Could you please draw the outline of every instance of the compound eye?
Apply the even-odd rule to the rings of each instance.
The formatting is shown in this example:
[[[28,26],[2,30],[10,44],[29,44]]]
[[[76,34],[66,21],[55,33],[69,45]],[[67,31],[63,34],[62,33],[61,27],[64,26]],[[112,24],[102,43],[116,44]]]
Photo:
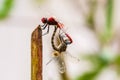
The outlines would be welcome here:
[[[47,18],[43,18],[41,19],[42,23],[47,23]]]

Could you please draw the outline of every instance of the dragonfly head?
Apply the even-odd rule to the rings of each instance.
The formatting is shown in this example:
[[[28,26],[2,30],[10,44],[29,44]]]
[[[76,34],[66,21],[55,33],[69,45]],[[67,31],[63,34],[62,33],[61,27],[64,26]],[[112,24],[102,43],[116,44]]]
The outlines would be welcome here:
[[[46,20],[48,19],[44,17],[41,19],[42,23],[47,23],[48,20]]]

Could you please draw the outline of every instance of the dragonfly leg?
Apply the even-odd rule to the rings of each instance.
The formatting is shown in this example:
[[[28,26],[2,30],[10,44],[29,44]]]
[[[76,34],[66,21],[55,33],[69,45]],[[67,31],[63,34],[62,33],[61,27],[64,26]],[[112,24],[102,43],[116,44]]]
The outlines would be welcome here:
[[[48,24],[45,24],[41,26],[43,31],[45,28],[46,30],[47,25]]]
[[[47,65],[54,59],[50,59],[47,63],[46,65]]]
[[[61,74],[65,72],[66,69],[64,59],[62,54],[61,54],[56,58],[56,62],[58,66],[58,69]]]
[[[46,32],[41,36],[43,36],[49,33],[49,24],[48,27],[47,32]],[[45,26],[45,28],[46,28],[46,27]]]

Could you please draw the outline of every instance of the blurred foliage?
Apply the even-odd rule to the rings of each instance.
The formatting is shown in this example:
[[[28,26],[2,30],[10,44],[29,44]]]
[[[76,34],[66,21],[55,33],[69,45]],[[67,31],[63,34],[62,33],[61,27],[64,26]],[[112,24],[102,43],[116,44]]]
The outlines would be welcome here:
[[[95,27],[94,22],[94,17],[96,9],[97,4],[97,0],[92,0],[90,1],[91,0],[88,1],[89,5],[89,8],[90,10],[88,15],[86,19],[88,19],[86,21],[90,28],[94,30]]]
[[[106,31],[99,36],[98,36],[101,42],[101,44],[105,44],[109,43],[109,42],[112,38],[114,34],[113,34],[112,30],[108,30],[108,28]]]
[[[113,13],[113,7],[114,1],[112,0],[108,0],[106,11],[106,28],[107,30],[111,30],[112,28],[112,19],[113,15],[112,17]]]
[[[35,4],[40,5],[41,5],[47,1],[48,0],[34,0]]]
[[[87,20],[88,23],[86,24],[88,24],[90,28],[94,30],[94,13],[92,13],[88,15]]]
[[[115,68],[118,73],[119,76],[120,74],[120,55],[117,55],[112,62],[110,59],[104,59],[106,58],[102,56],[104,55],[99,54],[93,55],[95,54],[91,55],[84,56],[84,58],[90,62],[93,66],[93,68],[89,71],[84,72],[81,76],[77,77],[78,78],[74,80],[95,80],[96,78],[103,69],[109,66],[115,66]]]
[[[119,76],[120,74],[120,55],[116,56],[113,62],[111,63],[116,66],[116,70]]]
[[[106,21],[105,30],[103,34],[101,36],[101,41],[104,43],[109,42],[109,39],[110,41],[113,35],[112,28],[113,12],[113,8],[114,4],[113,6],[114,2],[113,0],[107,0],[107,4],[106,7],[107,5],[106,10]]]
[[[35,1],[40,3],[46,0],[35,0]]]
[[[4,0],[3,3],[3,5],[0,11],[0,20],[3,19],[7,17],[13,5],[13,1],[15,0]]]
[[[90,63],[91,61],[91,63],[93,66],[93,68],[89,71],[84,72],[81,76],[80,76],[75,80],[95,80],[96,76],[101,72],[103,68],[107,66],[109,62],[100,56],[101,55],[95,54],[97,55],[89,55],[85,56],[85,60],[86,58]]]
[[[113,18],[112,20],[113,16],[113,7],[114,9],[113,5],[114,7],[113,3],[114,5],[114,0],[107,0],[107,3],[105,11],[106,9],[105,13],[106,11],[106,22],[104,32],[99,35],[101,36],[97,36],[100,38],[101,43],[103,43],[103,44],[107,42],[109,42],[109,39],[110,41],[113,35],[112,28],[112,22]],[[95,22],[94,19],[97,6],[98,2],[97,0],[88,0],[89,10],[90,10],[87,16],[86,17],[86,22],[90,28],[94,31],[95,31],[95,24],[94,26]]]
[[[107,0],[106,11],[105,10],[106,14],[106,22],[105,26],[104,33],[103,33],[99,36],[97,37],[100,37],[101,48],[99,52],[98,53],[100,54],[88,55],[84,56],[84,59],[89,61],[92,65],[92,69],[89,71],[84,72],[82,75],[78,76],[75,80],[95,80],[97,76],[105,67],[112,66],[114,65],[116,70],[120,76],[120,55],[116,57],[113,60],[111,56],[109,56],[110,52],[109,51],[105,51],[107,50],[103,48],[105,48],[104,46],[109,43],[109,42],[112,38],[113,34],[112,30],[113,24],[112,26],[113,14],[113,8],[114,0]],[[97,2],[97,0],[92,0],[88,3],[92,4],[90,6],[90,11],[87,17],[86,23],[88,24],[91,29],[93,29],[93,32],[95,27],[94,23],[95,25],[94,18],[95,13]]]

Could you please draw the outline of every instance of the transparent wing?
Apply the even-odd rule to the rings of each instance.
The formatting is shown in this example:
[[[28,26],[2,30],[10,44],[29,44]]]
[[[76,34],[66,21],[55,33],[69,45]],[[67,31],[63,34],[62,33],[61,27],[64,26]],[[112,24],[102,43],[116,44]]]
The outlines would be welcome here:
[[[65,57],[69,57],[71,60],[75,61],[80,62],[80,59],[79,58],[74,56],[71,54],[69,54],[71,53],[67,51],[63,54],[65,54]]]
[[[64,60],[63,55],[64,54],[60,54],[59,56],[54,57],[54,59],[57,65],[57,67],[60,73],[64,73],[66,69]]]

